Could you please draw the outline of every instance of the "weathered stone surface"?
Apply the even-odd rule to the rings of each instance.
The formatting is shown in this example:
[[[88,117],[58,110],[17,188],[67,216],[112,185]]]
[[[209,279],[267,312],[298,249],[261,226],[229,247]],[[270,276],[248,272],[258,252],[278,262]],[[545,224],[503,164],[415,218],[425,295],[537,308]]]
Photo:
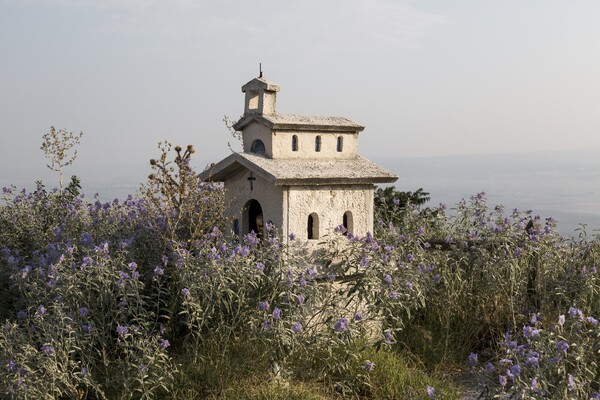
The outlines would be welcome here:
[[[344,224],[352,234],[362,236],[373,229],[373,195],[375,183],[390,183],[396,181],[397,176],[372,162],[358,155],[358,135],[365,127],[346,118],[340,117],[322,117],[281,114],[276,113],[276,97],[279,86],[260,77],[249,82],[241,88],[245,95],[244,115],[233,127],[242,132],[244,152],[232,154],[201,174],[200,179],[225,182],[227,207],[226,216],[232,219],[232,231],[243,235],[256,229],[259,235],[265,236],[264,226],[271,222],[285,239],[292,233],[299,239],[308,241],[311,248],[337,227]]]
[[[342,132],[359,132],[365,129],[363,126],[343,117],[306,116],[289,114],[275,114],[269,115],[250,115],[242,117],[233,127],[237,130],[242,130],[251,123],[258,123],[267,127],[273,130],[289,130],[304,131],[325,132],[329,131]]]
[[[390,183],[396,181],[398,177],[394,174],[366,159],[359,156],[349,159],[326,159],[322,160],[308,159],[272,159],[248,153],[234,153],[201,174],[201,178],[205,180],[223,181],[241,169],[247,169],[259,175],[272,184],[277,186],[286,185],[300,185],[357,184]]]

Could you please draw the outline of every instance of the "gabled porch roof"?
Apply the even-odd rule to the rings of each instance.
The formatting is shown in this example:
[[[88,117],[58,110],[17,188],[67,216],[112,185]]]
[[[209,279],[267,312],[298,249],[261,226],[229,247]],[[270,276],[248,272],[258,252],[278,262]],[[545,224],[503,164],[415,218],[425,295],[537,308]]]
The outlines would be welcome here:
[[[350,184],[392,183],[399,179],[396,175],[368,160],[359,156],[349,159],[310,160],[304,159],[273,159],[249,153],[234,153],[200,174],[200,178],[205,181],[225,181],[242,169],[246,169],[276,186]]]

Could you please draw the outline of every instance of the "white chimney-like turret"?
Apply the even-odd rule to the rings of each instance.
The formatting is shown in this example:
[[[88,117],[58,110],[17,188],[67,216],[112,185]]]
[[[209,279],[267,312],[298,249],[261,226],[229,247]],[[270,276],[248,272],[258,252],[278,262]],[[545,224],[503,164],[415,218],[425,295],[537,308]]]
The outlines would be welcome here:
[[[262,76],[252,80],[243,86],[241,91],[245,93],[245,103],[244,116],[252,114],[265,115],[274,115],[276,112],[276,95],[279,90],[279,86],[266,80]]]

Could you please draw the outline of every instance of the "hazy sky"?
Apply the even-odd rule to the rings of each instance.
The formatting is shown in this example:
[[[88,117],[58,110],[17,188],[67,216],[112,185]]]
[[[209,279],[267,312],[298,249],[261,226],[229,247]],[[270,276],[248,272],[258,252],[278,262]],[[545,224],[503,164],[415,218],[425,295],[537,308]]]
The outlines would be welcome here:
[[[238,118],[243,110],[242,85],[258,75],[258,65],[261,61],[266,78],[279,84],[278,112],[297,114],[343,116],[365,125],[359,151],[367,157],[447,155],[589,148],[600,148],[600,1],[564,1],[332,0],[284,1],[280,0],[0,0],[0,171],[46,168],[39,142],[51,125],[85,133],[76,164],[102,172],[105,165],[146,165],[148,159],[156,155],[156,143],[163,138],[180,145],[194,144],[198,151],[198,163],[217,161],[230,153],[226,143],[233,140],[222,122],[223,115]]]

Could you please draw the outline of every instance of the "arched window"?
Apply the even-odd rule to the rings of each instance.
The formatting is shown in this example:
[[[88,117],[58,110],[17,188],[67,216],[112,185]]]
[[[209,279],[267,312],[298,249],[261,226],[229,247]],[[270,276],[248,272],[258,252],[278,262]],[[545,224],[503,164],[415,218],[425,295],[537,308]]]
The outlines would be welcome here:
[[[313,213],[308,216],[307,231],[308,236],[307,236],[309,240],[315,239],[319,239],[319,222],[317,213]]]
[[[321,150],[321,136],[316,136],[315,141],[315,150],[316,152],[320,152]]]
[[[259,139],[257,139],[253,141],[250,151],[253,153],[265,155],[265,146],[263,142]]]
[[[298,139],[297,135],[293,135],[292,138],[292,151],[298,151]]]
[[[338,136],[337,139],[337,152],[342,152],[343,150],[343,138],[342,136]]]
[[[346,211],[343,216],[343,226],[345,229],[344,235],[346,235],[349,233],[353,233],[353,217],[351,211]]]

